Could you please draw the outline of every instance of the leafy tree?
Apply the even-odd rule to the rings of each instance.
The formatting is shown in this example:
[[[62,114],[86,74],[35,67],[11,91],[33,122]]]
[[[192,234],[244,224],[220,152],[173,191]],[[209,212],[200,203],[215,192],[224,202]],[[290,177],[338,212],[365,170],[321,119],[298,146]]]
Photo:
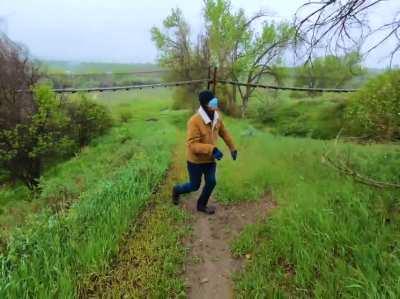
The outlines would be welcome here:
[[[361,89],[350,98],[350,102],[346,111],[347,129],[352,133],[359,136],[370,137],[377,139],[388,140],[400,140],[400,70],[393,70],[385,73],[371,80]]]
[[[170,15],[163,21],[163,28],[152,27],[151,31],[152,39],[156,46],[159,52],[159,61],[160,65],[166,68],[170,71],[165,79],[169,81],[182,81],[199,79],[203,79],[207,78],[207,71],[209,64],[209,54],[206,37],[202,35],[198,35],[197,43],[193,43],[190,38],[190,27],[184,18],[181,10],[178,8],[172,10]],[[192,97],[201,88],[205,88],[200,85],[193,85],[176,89],[176,99],[183,101],[183,106],[187,106],[188,98]]]
[[[365,73],[365,70],[362,68],[361,63],[362,58],[357,52],[353,52],[341,57],[330,55],[329,56],[316,58],[314,61],[308,62],[301,67],[297,68],[295,76],[296,77],[295,84],[296,86],[313,88],[344,88],[352,79]]]
[[[244,10],[233,11],[230,0],[205,0],[204,5],[204,11],[205,35],[199,35],[196,44],[190,41],[190,29],[179,9],[174,9],[171,14],[163,21],[164,30],[157,28],[152,28],[152,37],[160,53],[159,60],[161,64],[171,70],[172,77],[187,80],[206,77],[206,68],[211,63],[218,66],[218,78],[230,80],[242,80],[248,83],[257,83],[269,75],[279,82],[280,74],[278,66],[281,60],[283,53],[289,44],[294,34],[294,30],[286,23],[272,23],[266,21],[267,14],[261,12],[249,18],[245,15]],[[230,93],[226,86],[220,86],[218,96],[223,99],[223,107],[227,101],[227,108],[235,106],[237,90],[239,92],[242,102],[242,115],[246,111],[249,99],[255,89],[251,87],[235,89]],[[256,30],[258,23],[262,23],[261,31]]]
[[[295,32],[291,26],[284,22],[280,23],[269,22],[266,20],[267,14],[263,12],[260,12],[251,17],[247,17],[241,8],[236,12],[232,12],[231,2],[226,0],[207,0],[205,6],[205,13],[206,25],[210,41],[210,50],[213,60],[217,60],[220,69],[219,72],[223,77],[238,81],[243,81],[246,83],[258,83],[268,76],[272,77],[275,81],[280,82],[282,69],[278,67],[281,61],[282,56],[285,50],[289,45]],[[246,87],[243,89],[238,89],[242,102],[242,115],[244,115],[248,105],[248,101],[255,89],[254,87]],[[234,88],[232,97],[232,101],[236,101],[236,89]],[[261,22],[261,30],[257,32],[256,27]]]

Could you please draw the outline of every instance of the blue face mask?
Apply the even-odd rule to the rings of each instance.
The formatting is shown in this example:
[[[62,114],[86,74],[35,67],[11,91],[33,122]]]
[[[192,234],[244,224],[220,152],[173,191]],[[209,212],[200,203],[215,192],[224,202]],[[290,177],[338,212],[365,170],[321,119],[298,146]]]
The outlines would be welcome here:
[[[209,103],[208,105],[211,109],[215,109],[214,110],[218,108],[218,100],[217,98],[213,98]]]

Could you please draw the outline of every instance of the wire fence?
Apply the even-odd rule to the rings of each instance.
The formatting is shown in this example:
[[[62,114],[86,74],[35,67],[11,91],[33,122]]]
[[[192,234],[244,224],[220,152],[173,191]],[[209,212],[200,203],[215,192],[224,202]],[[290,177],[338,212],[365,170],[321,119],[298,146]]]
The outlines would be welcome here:
[[[214,81],[209,79],[200,79],[196,80],[182,81],[161,83],[149,84],[130,85],[122,86],[102,87],[88,88],[64,88],[52,89],[56,93],[72,93],[83,92],[87,93],[92,92],[113,92],[125,90],[125,91],[139,89],[158,88],[162,88],[178,86],[191,85],[203,83],[207,83],[209,88],[210,84],[211,85],[215,86]],[[260,84],[255,84],[247,83],[225,80],[217,80],[216,83],[233,85],[241,87],[261,88],[265,89],[280,90],[293,91],[314,92],[325,93],[323,92],[336,93],[349,93],[359,91],[357,89],[315,88],[292,87],[284,86],[280,86]]]
[[[349,93],[358,91],[358,89],[321,88],[293,87],[295,86],[284,86],[254,83],[250,83],[218,79],[217,76],[217,68],[214,66],[213,72],[210,66],[208,69],[208,78],[204,79],[189,80],[173,82],[155,82],[125,85],[121,85],[97,87],[77,88],[57,88],[53,89],[54,92],[59,94],[66,93],[76,93],[81,92],[85,93],[96,92],[110,92],[123,91],[153,88],[165,88],[169,87],[190,85],[207,84],[207,90],[212,86],[212,90],[215,92],[217,84],[225,84],[241,87],[260,88],[265,89],[308,92],[319,93],[329,92],[330,93]],[[139,71],[120,73],[94,73],[76,74],[70,75],[66,74],[62,74],[62,76],[91,76],[114,75],[127,75],[148,74],[165,73],[169,70],[149,70],[147,71]],[[24,90],[20,90],[17,92],[31,92]]]
[[[255,88],[260,88],[278,90],[300,91],[311,92],[323,92],[344,93],[355,92],[359,89],[347,89],[325,88],[312,88],[298,87],[276,86],[274,85],[256,84],[239,82],[235,81],[223,80],[219,80],[216,82],[223,84],[228,84],[238,86],[250,87]]]
[[[89,92],[98,92],[117,91],[121,91],[125,90],[125,91],[137,89],[158,88],[162,88],[178,86],[190,85],[203,83],[207,83],[211,80],[207,79],[200,79],[196,80],[172,82],[150,84],[133,85],[121,86],[106,87],[86,88],[79,88],[53,89],[54,93],[66,93]]]

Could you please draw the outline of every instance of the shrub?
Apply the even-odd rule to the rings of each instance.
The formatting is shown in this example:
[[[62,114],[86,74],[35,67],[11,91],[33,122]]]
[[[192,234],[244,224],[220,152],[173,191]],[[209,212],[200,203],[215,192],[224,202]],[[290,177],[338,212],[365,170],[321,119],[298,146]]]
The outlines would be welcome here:
[[[18,123],[12,128],[6,128],[0,129],[0,165],[11,173],[12,178],[19,179],[23,182],[31,189],[37,186],[44,160],[57,154],[64,154],[71,151],[74,142],[65,134],[68,123],[68,117],[62,112],[61,105],[56,99],[54,94],[50,91],[49,87],[43,86],[35,87],[34,94],[35,104],[37,110],[26,123]]]
[[[112,119],[110,113],[105,106],[99,104],[89,99],[85,95],[81,94],[76,97],[71,98],[70,102],[66,102],[66,112],[70,119],[69,129],[69,133],[81,148],[82,147],[88,144],[91,139],[102,134],[112,126]]]
[[[396,140],[400,139],[400,69],[393,71],[389,71],[371,80],[359,91],[352,96],[348,107],[346,110],[346,127],[349,132],[357,136],[366,136],[382,140]]]
[[[128,110],[122,110],[121,112],[120,110],[119,118],[122,123],[125,123],[131,120],[133,116],[133,115],[132,111]]]
[[[22,181],[28,188],[33,189],[38,186],[38,181],[45,163],[69,156],[83,146],[88,144],[91,139],[104,133],[111,125],[111,116],[104,106],[89,100],[84,96],[74,97],[68,102],[60,102],[49,86],[39,85],[34,89],[33,95],[36,111],[23,122],[17,124],[10,128],[0,128],[0,167],[10,173],[10,179]]]

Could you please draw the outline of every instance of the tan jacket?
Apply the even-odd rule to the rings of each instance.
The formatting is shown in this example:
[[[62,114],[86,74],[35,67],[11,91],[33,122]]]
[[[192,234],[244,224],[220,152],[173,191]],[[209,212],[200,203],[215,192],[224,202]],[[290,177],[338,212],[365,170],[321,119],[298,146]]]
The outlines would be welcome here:
[[[225,127],[217,111],[215,112],[213,121],[212,122],[201,106],[197,113],[190,118],[187,125],[187,144],[188,148],[187,153],[187,161],[198,164],[215,162],[212,153],[213,149],[216,147],[218,136],[222,137],[224,141],[231,151],[236,150],[232,139]]]

